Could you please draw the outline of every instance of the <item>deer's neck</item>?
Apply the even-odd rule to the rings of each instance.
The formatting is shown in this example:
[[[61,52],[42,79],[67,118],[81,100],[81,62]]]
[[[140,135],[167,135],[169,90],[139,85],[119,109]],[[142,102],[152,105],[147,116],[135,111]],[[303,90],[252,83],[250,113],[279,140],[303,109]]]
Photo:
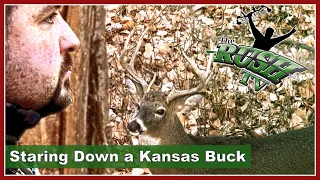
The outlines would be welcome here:
[[[145,134],[140,135],[139,138],[141,145],[188,145],[195,144],[187,133],[186,134],[181,124],[178,124],[181,122],[177,123],[176,123],[171,126],[167,128],[162,128],[166,131],[162,131],[160,136],[156,136],[156,137],[151,135]]]
[[[195,144],[195,143],[185,131],[181,123],[176,117],[172,115],[173,116],[168,116],[172,118],[172,119],[166,121],[162,126],[157,133],[158,134],[143,134],[139,136],[140,144],[145,145],[190,145]]]
[[[161,146],[162,145],[188,145],[195,144],[195,143],[185,131],[181,123],[175,115],[170,116],[171,119],[169,121],[168,120],[166,125],[165,123],[163,128],[161,128],[162,133],[161,131],[160,135],[162,135],[159,137]]]
[[[161,145],[161,139],[159,138],[153,137],[149,135],[145,134],[141,134],[139,137],[140,144],[143,145]]]

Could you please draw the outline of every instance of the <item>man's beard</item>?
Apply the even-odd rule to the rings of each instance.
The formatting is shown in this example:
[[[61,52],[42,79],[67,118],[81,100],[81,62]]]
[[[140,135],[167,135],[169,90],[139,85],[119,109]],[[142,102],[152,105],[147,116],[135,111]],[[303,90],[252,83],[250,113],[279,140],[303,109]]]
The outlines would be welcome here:
[[[41,108],[35,111],[40,114],[41,118],[45,117],[51,114],[53,114],[59,112],[63,110],[69,105],[72,103],[72,92],[70,79],[70,75],[72,67],[72,63],[73,63],[72,59],[69,53],[67,51],[63,57],[63,59],[59,75],[59,79],[57,87],[52,98],[48,104]]]

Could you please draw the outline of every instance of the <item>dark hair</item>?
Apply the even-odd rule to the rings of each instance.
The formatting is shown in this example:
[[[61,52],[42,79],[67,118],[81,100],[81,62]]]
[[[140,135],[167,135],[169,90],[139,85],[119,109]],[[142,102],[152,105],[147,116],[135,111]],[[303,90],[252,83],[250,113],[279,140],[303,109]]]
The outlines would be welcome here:
[[[11,18],[13,10],[16,6],[8,5],[6,5],[5,8],[5,29],[6,33],[5,35],[6,37],[5,42],[6,42],[8,34],[10,31],[10,25],[12,21],[12,18]],[[5,46],[6,47],[5,52],[6,53],[5,58],[5,62],[7,62],[7,60],[9,57],[7,46],[7,42]]]
[[[5,8],[5,19],[6,33],[8,33],[8,29],[10,24],[12,21],[12,14],[14,10],[17,6],[15,5],[6,5]]]
[[[11,16],[12,12],[14,6],[8,5],[6,5],[5,8],[5,14],[6,18],[5,16],[6,20],[6,27],[10,22],[11,20]]]

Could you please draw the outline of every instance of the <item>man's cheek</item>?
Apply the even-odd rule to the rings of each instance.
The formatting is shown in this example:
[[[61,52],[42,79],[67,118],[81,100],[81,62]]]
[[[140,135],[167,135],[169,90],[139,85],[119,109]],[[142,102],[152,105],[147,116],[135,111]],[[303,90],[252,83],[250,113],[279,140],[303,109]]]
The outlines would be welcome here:
[[[6,70],[6,97],[9,102],[16,103],[25,108],[37,109],[42,107],[48,103],[51,99],[57,87],[59,79],[59,75],[60,63],[58,63],[60,56],[54,56],[47,51],[43,50],[40,54],[40,47],[36,53],[36,50],[22,48],[19,50],[12,52],[11,57],[12,59],[7,63]]]
[[[37,38],[34,48],[33,53],[34,51],[33,58],[33,69],[37,72],[37,77],[34,77],[34,80],[38,79],[41,81],[37,85],[39,93],[39,104],[41,101],[41,106],[45,105],[50,101],[54,94],[58,85],[62,59],[60,55],[57,40],[55,42],[51,35],[47,36],[48,34],[44,33],[42,36]]]
[[[25,65],[19,66],[22,64],[13,64],[15,65],[8,64],[7,68],[6,83],[6,101],[17,104],[24,108],[38,109],[45,105],[49,102],[53,95],[57,85],[58,77],[54,80],[46,77],[38,73],[35,69],[29,68]]]
[[[52,42],[43,41],[39,44],[39,48],[36,48],[35,51],[36,55],[35,53],[36,58],[34,60],[39,63],[35,66],[38,66],[38,68],[42,69],[49,75],[53,76],[57,76],[59,73],[62,61],[62,59],[59,52],[58,46]]]

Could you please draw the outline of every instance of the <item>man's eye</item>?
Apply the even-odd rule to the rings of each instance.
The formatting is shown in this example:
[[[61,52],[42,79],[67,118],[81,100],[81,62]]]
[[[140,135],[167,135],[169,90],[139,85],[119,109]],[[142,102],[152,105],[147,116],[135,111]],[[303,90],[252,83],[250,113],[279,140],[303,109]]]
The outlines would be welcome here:
[[[58,14],[59,13],[54,13],[48,17],[43,21],[45,21],[50,24],[54,24],[54,20]]]

